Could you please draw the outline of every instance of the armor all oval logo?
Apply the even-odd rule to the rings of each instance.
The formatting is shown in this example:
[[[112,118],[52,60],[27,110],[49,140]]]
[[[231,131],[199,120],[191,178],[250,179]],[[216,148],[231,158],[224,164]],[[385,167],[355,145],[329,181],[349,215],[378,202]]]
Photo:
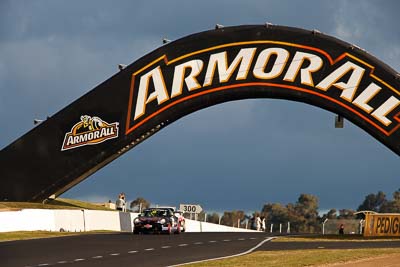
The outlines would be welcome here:
[[[70,132],[66,133],[64,139],[63,144],[61,149],[62,151],[71,149],[87,145],[95,145],[103,142],[110,139],[117,138],[118,136],[119,126],[118,128],[119,122],[109,123],[95,116],[92,117],[87,115],[84,115],[80,117],[81,120],[72,127]]]

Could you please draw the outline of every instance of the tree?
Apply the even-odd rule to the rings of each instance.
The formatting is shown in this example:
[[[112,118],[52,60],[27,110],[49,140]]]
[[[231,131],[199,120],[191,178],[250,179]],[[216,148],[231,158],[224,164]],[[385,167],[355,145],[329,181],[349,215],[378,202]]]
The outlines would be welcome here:
[[[140,212],[140,207],[142,210],[150,207],[150,202],[145,199],[141,197],[138,197],[130,203],[130,207],[133,212]]]
[[[393,193],[393,200],[396,201],[400,201],[400,189],[399,189]]]
[[[372,211],[379,212],[380,209],[382,205],[384,205],[385,202],[387,202],[385,193],[381,191],[380,191],[376,194],[370,194],[366,196],[364,202],[359,206],[357,210],[359,211],[366,210]]]
[[[301,194],[297,202],[295,208],[300,213],[298,214],[303,216],[307,219],[316,219],[318,215],[318,198],[315,196],[308,194]]]
[[[393,200],[391,201],[387,201],[382,204],[379,210],[379,212],[384,213],[400,213],[400,189],[393,193]]]
[[[291,226],[291,231],[294,232],[304,232],[306,228],[306,225],[307,221],[302,214],[299,213],[299,210],[297,206],[296,208],[296,204],[289,203],[286,207],[287,209],[288,215],[287,222],[290,222]]]
[[[203,211],[201,211],[201,212],[197,214],[197,220],[200,221],[204,221],[205,217],[206,217],[206,213]],[[196,219],[196,216],[195,217]]]
[[[349,209],[343,209],[339,210],[339,216],[336,218],[341,219],[355,219],[355,217],[354,212],[356,211]]]
[[[386,201],[381,207],[379,211],[379,212],[384,213],[399,213],[400,211],[400,202],[398,201]]]
[[[329,219],[336,219],[337,217],[337,211],[336,209],[332,209],[328,211],[326,218]]]
[[[207,214],[207,222],[218,224],[219,223],[219,219],[220,215],[216,213],[211,213],[213,214]]]
[[[320,226],[318,220],[318,199],[316,196],[309,194],[301,194],[294,208],[297,213],[297,217],[303,218],[304,224],[299,229],[300,232],[307,232],[312,233],[318,231],[319,231]]]
[[[290,203],[285,206],[281,204],[277,203],[268,203],[263,206],[261,214],[266,217],[267,223],[272,223],[276,225],[281,224],[285,224],[290,222],[292,232],[309,232],[311,233],[319,231],[320,226],[318,220],[318,197],[308,194],[301,194],[295,204]]]
[[[337,219],[337,210],[335,209],[330,209],[325,215],[324,213],[320,219],[320,222],[322,222],[326,220],[327,219]]]
[[[238,227],[238,219],[240,224],[239,226],[243,223],[245,218],[245,214],[244,211],[239,210],[236,210],[232,211],[225,211],[221,219],[221,224],[229,226]]]
[[[261,213],[261,216],[265,217],[267,222],[274,224],[284,223],[288,222],[289,214],[288,216],[288,211],[287,207],[284,206],[279,203],[268,203],[263,206]]]

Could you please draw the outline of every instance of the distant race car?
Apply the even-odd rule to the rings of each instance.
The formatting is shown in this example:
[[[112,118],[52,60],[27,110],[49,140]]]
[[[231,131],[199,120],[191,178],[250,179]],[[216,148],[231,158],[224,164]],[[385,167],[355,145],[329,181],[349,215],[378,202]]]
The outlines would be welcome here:
[[[133,234],[148,233],[166,233],[171,234],[173,233],[178,234],[181,232],[181,228],[179,220],[174,214],[172,210],[168,208],[150,208],[144,210],[140,215],[133,220],[134,226]]]
[[[177,217],[180,224],[181,232],[185,232],[186,230],[186,223],[184,215],[183,217],[183,212],[180,210],[176,210],[176,208],[171,206],[162,206],[157,208],[161,208],[170,209],[176,217]]]

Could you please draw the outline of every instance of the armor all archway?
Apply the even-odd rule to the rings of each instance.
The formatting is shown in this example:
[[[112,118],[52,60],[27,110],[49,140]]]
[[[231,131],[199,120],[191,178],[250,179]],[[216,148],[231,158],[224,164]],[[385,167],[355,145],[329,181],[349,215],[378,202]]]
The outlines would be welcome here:
[[[213,105],[229,101],[252,98],[277,98],[307,103],[341,115],[367,132],[400,156],[400,85],[399,76],[394,70],[357,47],[316,31],[269,25],[227,27],[190,35],[161,47],[136,61],[77,100],[5,148],[0,153],[1,200],[26,201],[41,201],[53,195],[59,195],[169,124],[188,114]]]

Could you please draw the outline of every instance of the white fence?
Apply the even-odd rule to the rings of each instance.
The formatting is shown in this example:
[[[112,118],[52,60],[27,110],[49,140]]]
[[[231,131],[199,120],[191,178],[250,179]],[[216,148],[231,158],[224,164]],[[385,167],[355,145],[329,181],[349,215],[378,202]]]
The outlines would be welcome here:
[[[80,232],[98,230],[105,230],[127,232],[132,232],[133,228],[133,220],[139,213],[134,213],[114,211],[88,210],[63,210],[29,209],[23,209],[19,211],[8,211],[0,212],[0,232],[23,231],[59,231]],[[197,221],[186,219],[186,232],[255,232],[252,230],[248,230],[240,228],[235,228],[216,224]]]

